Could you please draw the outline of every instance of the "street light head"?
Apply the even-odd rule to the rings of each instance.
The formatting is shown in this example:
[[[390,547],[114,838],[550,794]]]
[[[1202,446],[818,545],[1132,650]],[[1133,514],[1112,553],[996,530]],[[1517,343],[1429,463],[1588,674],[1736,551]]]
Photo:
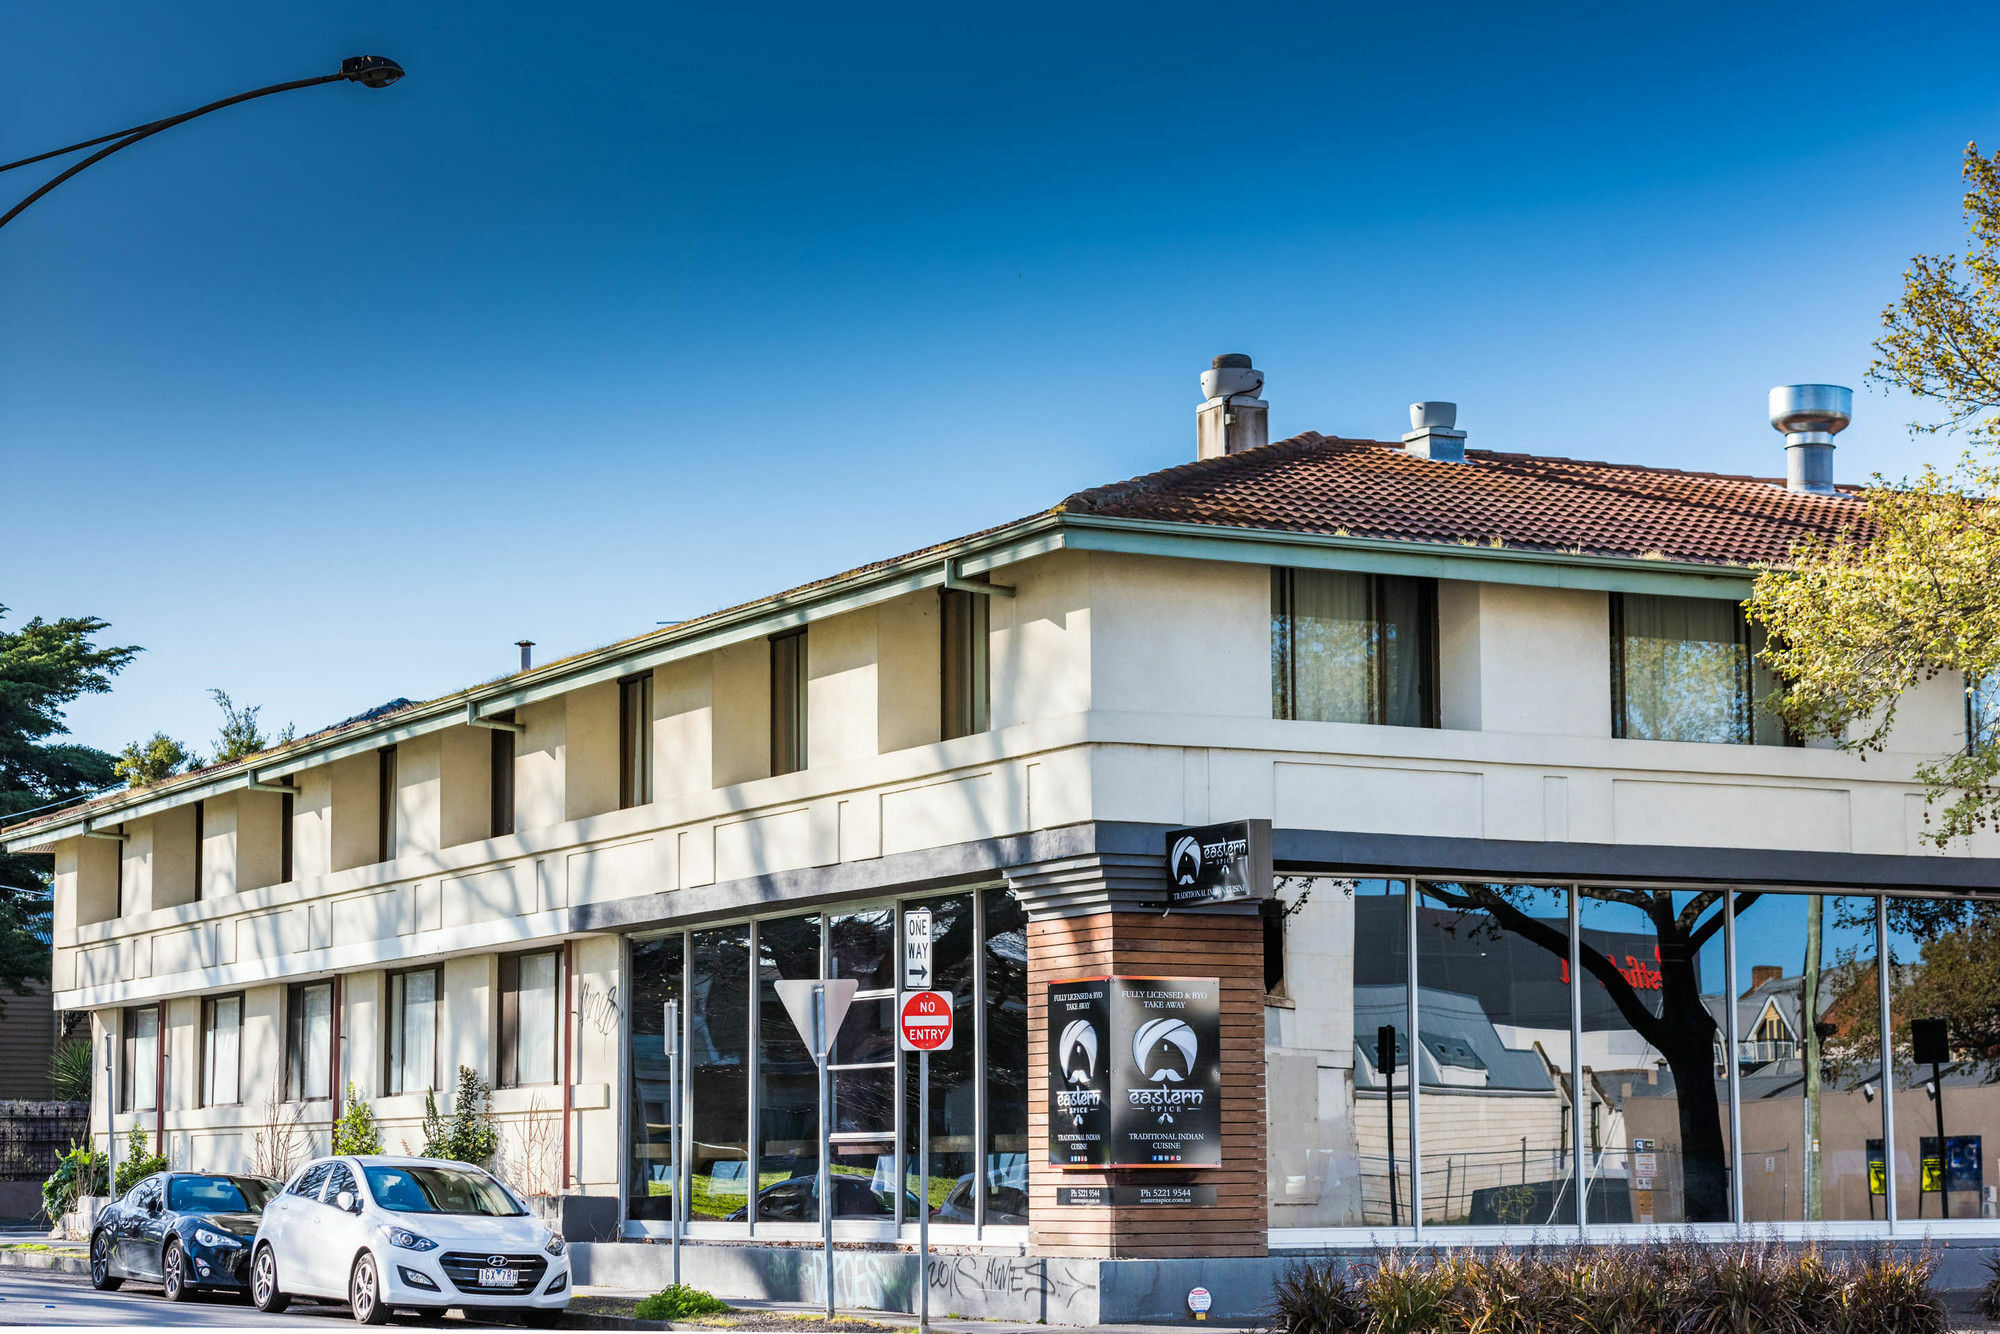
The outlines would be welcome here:
[[[370,88],[384,88],[404,77],[405,71],[397,62],[389,58],[371,55],[344,58],[340,71],[343,77],[360,83]]]

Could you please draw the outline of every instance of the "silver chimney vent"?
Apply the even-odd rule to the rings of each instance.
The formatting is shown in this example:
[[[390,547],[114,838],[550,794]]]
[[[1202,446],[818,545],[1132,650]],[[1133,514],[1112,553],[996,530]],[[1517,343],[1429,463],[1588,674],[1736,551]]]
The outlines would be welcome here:
[[[1441,401],[1411,403],[1409,411],[1412,430],[1402,437],[1407,452],[1434,461],[1456,463],[1464,463],[1466,432],[1455,429],[1457,407],[1456,403]]]
[[[1263,387],[1264,373],[1253,368],[1250,356],[1243,354],[1225,354],[1214,357],[1211,368],[1200,376],[1205,401],[1197,409],[1197,458],[1208,459],[1261,446],[1268,442],[1268,403],[1256,396]]]
[[[1834,436],[1850,424],[1852,413],[1852,389],[1843,386],[1820,384],[1801,384],[1775,387],[1769,392],[1769,419],[1773,428],[1785,434],[1787,451],[1787,489],[1796,492],[1824,495],[1836,494],[1833,477]]]

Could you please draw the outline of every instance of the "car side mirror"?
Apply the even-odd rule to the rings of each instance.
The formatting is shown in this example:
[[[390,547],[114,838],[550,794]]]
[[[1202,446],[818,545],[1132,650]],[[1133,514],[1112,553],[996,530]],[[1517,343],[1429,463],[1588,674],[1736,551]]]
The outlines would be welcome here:
[[[342,1211],[351,1213],[358,1212],[358,1200],[352,1191],[344,1189],[336,1194],[333,1202],[336,1208]]]

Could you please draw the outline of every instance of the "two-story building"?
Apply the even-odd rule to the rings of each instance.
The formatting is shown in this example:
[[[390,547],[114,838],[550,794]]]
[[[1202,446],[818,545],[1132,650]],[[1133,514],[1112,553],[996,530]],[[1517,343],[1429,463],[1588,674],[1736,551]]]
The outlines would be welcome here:
[[[1843,1047],[1845,1087],[1872,1090],[1787,1145],[1785,1189],[1773,1188],[1730,1061],[1752,961],[1890,1006],[1889,982],[1923,963],[1895,908],[1910,897],[1972,899],[2000,883],[2000,837],[1940,852],[1926,844],[1920,761],[1965,744],[1968,690],[1939,678],[1905,700],[1886,755],[1790,744],[1741,610],[1756,565],[1858,521],[1860,506],[1807,467],[1784,481],[1470,450],[1442,404],[1419,405],[1404,439],[1265,438],[1261,378],[1239,357],[1205,375],[1196,460],[1071,496],[1042,513],[424,703],[402,701],[255,757],[94,800],[7,830],[0,844],[55,854],[57,1003],[87,1012],[110,1067],[92,1114],[99,1144],[143,1131],[179,1165],[283,1172],[324,1147],[346,1097],[369,1100],[391,1150],[420,1148],[426,1093],[447,1101],[461,1065],[493,1084],[503,1172],[524,1193],[566,1197],[599,1234],[577,1251],[584,1281],[662,1282],[677,1217],[690,1279],[729,1293],[811,1291],[824,1150],[846,1299],[907,1307],[920,1280],[940,1310],[1076,1321],[1173,1315],[1194,1281],[1215,1290],[1218,1315],[1254,1309],[1285,1254],[1303,1248],[1680,1233],[1996,1238],[1984,1126],[1944,1090],[1953,1173],[1926,1171],[1936,1121],[1918,1071]],[[1150,994],[1218,997],[1211,1013],[1131,1054],[1151,1088],[1112,1088],[1118,1111],[1173,1112],[1199,1083],[1203,1153],[1163,1114],[1101,1154],[1076,1150],[1076,1091],[1123,1058],[1119,1024],[1079,1037],[1075,979],[1194,979]],[[1232,820],[1268,821],[1276,897],[1166,912],[1168,831]],[[905,912],[932,910],[937,985],[954,994],[958,1040],[933,1062],[928,1125],[892,1025]],[[823,1139],[814,1063],[776,992],[782,979],[856,980],[860,986],[831,1054],[832,1113]],[[920,1278],[908,1250],[923,1210],[940,1253]],[[679,1013],[680,1098],[670,1096],[666,1003]],[[916,1148],[928,1141],[933,1187],[917,1191]]]

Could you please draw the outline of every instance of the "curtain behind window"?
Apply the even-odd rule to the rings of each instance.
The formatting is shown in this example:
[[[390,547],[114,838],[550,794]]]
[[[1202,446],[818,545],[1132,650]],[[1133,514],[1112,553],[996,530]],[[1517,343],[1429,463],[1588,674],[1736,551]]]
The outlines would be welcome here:
[[[1273,658],[1274,716],[1299,720],[1432,726],[1433,585],[1427,580],[1349,572],[1281,569],[1273,571]]]
[[[1778,690],[1778,681],[1756,655],[1765,642],[1762,629],[1752,631],[1738,605],[1718,599],[1625,594],[1614,595],[1615,700],[1617,735],[1630,738],[1740,744],[1787,744],[1783,722],[1766,702]]]

